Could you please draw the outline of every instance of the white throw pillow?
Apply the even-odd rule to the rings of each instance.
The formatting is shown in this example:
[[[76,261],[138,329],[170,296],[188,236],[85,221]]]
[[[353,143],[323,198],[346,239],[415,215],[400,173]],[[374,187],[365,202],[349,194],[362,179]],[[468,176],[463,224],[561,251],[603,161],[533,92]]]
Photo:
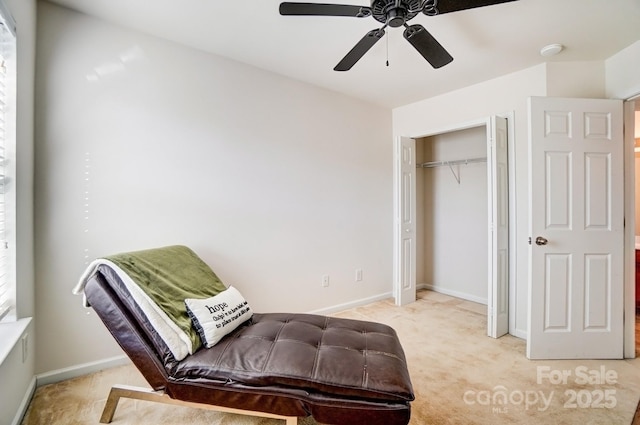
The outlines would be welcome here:
[[[185,299],[186,308],[195,328],[198,332],[203,343],[208,348],[210,348],[220,341],[223,337],[233,331],[240,325],[251,318],[253,313],[247,302],[237,289],[231,286],[217,295],[206,299]]]

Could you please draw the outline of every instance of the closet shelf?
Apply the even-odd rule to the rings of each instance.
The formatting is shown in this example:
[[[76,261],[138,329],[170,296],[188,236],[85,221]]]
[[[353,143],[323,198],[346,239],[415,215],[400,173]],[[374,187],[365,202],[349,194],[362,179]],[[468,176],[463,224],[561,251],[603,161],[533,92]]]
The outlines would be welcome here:
[[[458,184],[460,184],[460,175],[453,170],[453,165],[457,165],[484,162],[488,161],[486,157],[479,157],[475,158],[463,159],[458,160],[446,161],[438,161],[426,162],[421,164],[417,164],[417,168],[430,168],[442,166],[448,166],[452,173]]]
[[[445,161],[436,161],[428,162],[417,164],[417,168],[430,168],[442,166],[449,166],[454,165],[475,163],[484,162],[488,161],[486,157],[476,157],[478,158],[461,159],[457,160]]]

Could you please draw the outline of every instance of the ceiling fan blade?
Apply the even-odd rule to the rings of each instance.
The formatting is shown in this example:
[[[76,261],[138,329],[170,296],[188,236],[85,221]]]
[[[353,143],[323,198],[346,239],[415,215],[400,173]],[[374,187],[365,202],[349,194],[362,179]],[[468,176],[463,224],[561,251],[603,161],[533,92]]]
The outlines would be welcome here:
[[[415,25],[407,26],[403,34],[404,38],[411,43],[416,50],[435,68],[439,68],[451,62],[453,58],[444,48],[422,25],[417,24]]]
[[[376,29],[367,33],[347,54],[334,68],[335,71],[346,71],[352,68],[355,63],[361,59],[367,51],[371,49],[371,47],[385,35],[384,29]]]
[[[371,9],[365,6],[334,4],[312,3],[302,3],[282,2],[279,9],[281,15],[324,16],[336,16],[359,17],[364,17],[371,16]]]
[[[441,14],[455,12],[463,10],[494,5],[513,1],[517,0],[439,0],[436,7],[437,11],[437,14]]]

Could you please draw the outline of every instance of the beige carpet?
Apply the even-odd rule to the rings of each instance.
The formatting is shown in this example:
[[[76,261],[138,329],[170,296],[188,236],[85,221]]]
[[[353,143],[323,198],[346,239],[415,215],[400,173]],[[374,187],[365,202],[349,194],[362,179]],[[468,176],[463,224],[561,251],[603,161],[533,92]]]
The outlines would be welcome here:
[[[412,405],[412,425],[431,424],[580,424],[631,425],[640,397],[640,360],[598,361],[530,361],[525,358],[525,341],[509,336],[494,340],[486,336],[486,307],[429,291],[419,291],[419,301],[405,307],[396,307],[390,299],[342,312],[334,316],[383,322],[394,327],[399,335],[407,356],[416,398]],[[22,425],[67,424],[97,424],[110,386],[114,384],[144,385],[144,380],[133,366],[123,366],[67,381],[38,388]],[[165,425],[169,424],[212,425],[276,425],[284,422],[122,399],[112,423],[119,425]],[[315,425],[313,419],[300,420],[300,425]],[[562,376],[563,370],[567,379],[550,382],[553,378]]]

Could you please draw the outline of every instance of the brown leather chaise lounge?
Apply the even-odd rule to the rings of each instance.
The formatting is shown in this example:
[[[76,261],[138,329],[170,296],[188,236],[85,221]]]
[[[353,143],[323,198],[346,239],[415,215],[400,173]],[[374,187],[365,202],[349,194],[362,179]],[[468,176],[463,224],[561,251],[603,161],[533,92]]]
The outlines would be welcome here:
[[[399,425],[408,423],[410,418],[410,404],[414,396],[403,350],[394,330],[383,324],[315,315],[278,313],[256,314],[210,348],[202,347],[178,361],[127,289],[119,274],[106,264],[100,264],[85,276],[82,286],[87,303],[92,307],[121,347],[153,389],[113,386],[101,419],[102,424],[112,422],[119,398],[123,397],[185,405],[250,415],[282,419],[289,425],[297,424],[297,417],[312,416],[318,423],[327,424]]]

